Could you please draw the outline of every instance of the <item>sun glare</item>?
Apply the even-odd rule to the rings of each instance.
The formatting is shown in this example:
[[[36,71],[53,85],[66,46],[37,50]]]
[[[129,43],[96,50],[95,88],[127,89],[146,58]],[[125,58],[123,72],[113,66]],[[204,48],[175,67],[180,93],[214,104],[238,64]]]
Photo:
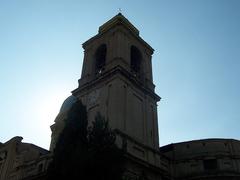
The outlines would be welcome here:
[[[53,124],[55,119],[58,114],[60,109],[63,102],[70,94],[66,89],[66,91],[60,90],[65,88],[63,88],[57,87],[60,89],[53,88],[53,89],[49,88],[42,91],[38,93],[38,96],[34,96],[31,101],[33,105],[29,107],[29,111],[31,111],[31,118],[35,119],[32,121],[28,119],[28,122],[24,122],[26,123],[26,127],[28,127],[27,131],[28,135],[23,139],[28,140],[27,136],[31,136],[35,138],[33,143],[35,143],[45,148],[48,148],[49,146],[51,134],[50,126]],[[38,137],[41,136],[41,138]]]

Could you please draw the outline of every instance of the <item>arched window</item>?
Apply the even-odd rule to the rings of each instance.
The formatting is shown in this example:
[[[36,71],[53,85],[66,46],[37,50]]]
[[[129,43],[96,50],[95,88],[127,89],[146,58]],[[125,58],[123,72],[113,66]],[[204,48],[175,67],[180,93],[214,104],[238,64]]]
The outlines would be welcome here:
[[[95,56],[95,68],[96,72],[101,73],[101,72],[103,69],[105,65],[106,58],[107,48],[106,44],[101,44],[103,45],[100,45],[96,51]]]
[[[131,46],[131,65],[130,63],[131,70],[135,72],[135,73],[139,73],[141,68],[141,54],[139,50],[134,46]]]

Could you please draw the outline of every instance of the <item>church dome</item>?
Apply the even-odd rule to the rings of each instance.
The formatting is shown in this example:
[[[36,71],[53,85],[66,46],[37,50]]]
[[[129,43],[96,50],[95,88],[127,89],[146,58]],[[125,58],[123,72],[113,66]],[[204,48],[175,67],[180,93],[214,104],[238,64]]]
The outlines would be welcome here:
[[[63,103],[60,109],[60,110],[59,114],[67,111],[71,108],[74,103],[78,100],[77,97],[76,97],[72,95],[68,97]]]

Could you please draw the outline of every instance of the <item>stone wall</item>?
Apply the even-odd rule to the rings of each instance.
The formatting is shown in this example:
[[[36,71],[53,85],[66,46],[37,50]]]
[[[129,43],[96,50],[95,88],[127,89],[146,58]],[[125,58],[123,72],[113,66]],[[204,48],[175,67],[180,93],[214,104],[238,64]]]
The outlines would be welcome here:
[[[231,139],[207,139],[203,140],[199,140],[172,144],[159,148],[161,152],[171,159],[172,175],[177,178],[184,179],[191,179],[195,178],[200,179],[220,179],[229,178],[227,179],[236,178],[240,178],[240,141],[235,140]]]
[[[40,177],[45,174],[49,163],[51,160],[51,154],[46,150],[42,148],[32,144],[22,142],[23,137],[13,137],[13,138],[0,146],[0,180],[11,180],[30,179],[34,177],[34,179],[38,179],[38,177]]]

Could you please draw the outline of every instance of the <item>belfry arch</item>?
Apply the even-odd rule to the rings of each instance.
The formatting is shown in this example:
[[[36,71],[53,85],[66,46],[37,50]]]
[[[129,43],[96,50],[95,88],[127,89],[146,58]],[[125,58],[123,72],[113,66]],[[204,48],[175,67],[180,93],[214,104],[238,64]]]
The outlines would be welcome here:
[[[131,71],[133,71],[135,73],[139,73],[141,72],[142,56],[140,51],[136,46],[132,45],[130,51],[130,65]]]
[[[103,69],[104,71],[104,67],[106,63],[107,46],[106,44],[105,44],[101,44],[97,49],[95,53],[95,72],[97,73],[101,73],[102,71]]]

